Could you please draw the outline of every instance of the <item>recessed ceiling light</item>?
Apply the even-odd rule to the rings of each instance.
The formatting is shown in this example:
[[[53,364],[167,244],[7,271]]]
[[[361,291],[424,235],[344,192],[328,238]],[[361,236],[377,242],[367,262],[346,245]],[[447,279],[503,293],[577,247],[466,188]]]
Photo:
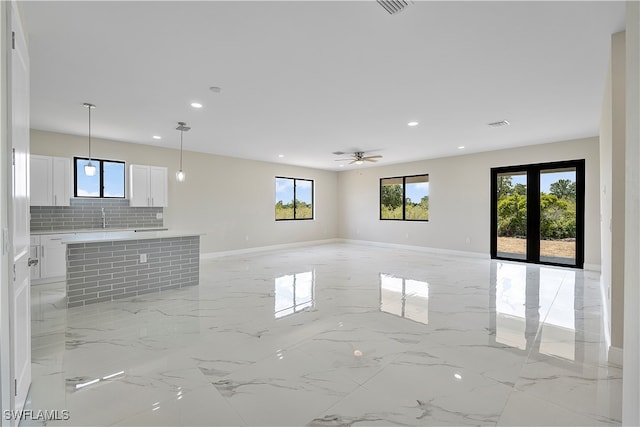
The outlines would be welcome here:
[[[162,139],[162,137],[157,135],[155,135],[151,138],[158,140]]]
[[[420,123],[416,121],[410,121],[412,122],[408,122],[407,125],[411,127],[417,126]]]
[[[221,88],[216,86],[213,86],[209,87],[209,90],[215,93],[219,93],[221,92]]]
[[[282,154],[279,154],[278,156],[279,158],[283,158],[286,156]]]
[[[345,165],[344,164],[340,164],[339,167],[344,167]]]
[[[461,150],[465,148],[465,146],[459,146],[457,147],[460,151]]]
[[[200,103],[196,102],[192,102],[190,105],[194,108],[198,108],[198,109],[203,107],[204,106]]]

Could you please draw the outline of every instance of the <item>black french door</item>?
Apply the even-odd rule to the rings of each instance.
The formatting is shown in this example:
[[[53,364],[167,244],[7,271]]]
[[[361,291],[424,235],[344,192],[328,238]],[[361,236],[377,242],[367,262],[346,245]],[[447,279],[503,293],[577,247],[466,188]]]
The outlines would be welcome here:
[[[569,161],[491,168],[491,258],[512,260],[543,264],[583,268],[584,260],[584,214],[585,160],[574,160]]]

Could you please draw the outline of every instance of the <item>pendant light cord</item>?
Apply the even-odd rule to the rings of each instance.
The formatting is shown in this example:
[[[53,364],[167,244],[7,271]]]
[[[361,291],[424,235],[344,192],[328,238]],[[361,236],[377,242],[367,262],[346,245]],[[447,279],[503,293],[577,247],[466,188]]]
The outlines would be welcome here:
[[[88,109],[88,119],[89,117],[88,124],[88,139],[89,145],[88,143],[89,153],[89,160],[91,160],[91,106],[89,106]]]
[[[184,131],[185,130],[181,129],[181,137],[180,154],[180,171],[182,171],[183,157],[183,135]]]
[[[88,153],[89,161],[91,161],[91,109],[95,108],[95,105],[90,103],[85,103],[83,104],[88,110],[88,147],[89,151]]]

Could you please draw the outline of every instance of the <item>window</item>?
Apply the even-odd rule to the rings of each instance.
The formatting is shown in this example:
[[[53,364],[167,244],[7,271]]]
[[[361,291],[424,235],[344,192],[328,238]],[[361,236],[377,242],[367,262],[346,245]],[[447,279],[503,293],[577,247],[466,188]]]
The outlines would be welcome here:
[[[96,159],[91,159],[91,163],[96,167],[96,174],[93,176],[86,176],[84,172],[84,166],[89,163],[89,158],[84,158],[74,157],[74,197],[81,197],[104,198],[125,198],[125,163],[120,161],[116,161]]]
[[[275,220],[300,220],[313,219],[313,204],[314,182],[311,180],[281,177],[276,177],[275,200]]]
[[[429,174],[412,176],[385,178],[380,179],[380,220],[388,220],[428,221],[429,217]]]
[[[519,260],[534,263],[584,268],[585,162],[583,158],[576,160],[491,168],[491,257],[496,259]]]

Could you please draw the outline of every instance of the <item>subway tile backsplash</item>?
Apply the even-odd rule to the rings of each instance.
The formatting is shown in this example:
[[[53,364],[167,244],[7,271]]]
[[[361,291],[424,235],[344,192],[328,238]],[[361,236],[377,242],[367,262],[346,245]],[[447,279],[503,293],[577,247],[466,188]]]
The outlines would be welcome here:
[[[30,211],[31,215],[30,228],[32,232],[45,231],[63,231],[83,229],[102,229],[102,207],[105,211],[106,221],[106,228],[154,228],[163,226],[163,219],[157,219],[157,213],[163,213],[163,207],[130,207],[128,199],[85,199],[75,198],[70,201],[71,206],[31,206]]]

